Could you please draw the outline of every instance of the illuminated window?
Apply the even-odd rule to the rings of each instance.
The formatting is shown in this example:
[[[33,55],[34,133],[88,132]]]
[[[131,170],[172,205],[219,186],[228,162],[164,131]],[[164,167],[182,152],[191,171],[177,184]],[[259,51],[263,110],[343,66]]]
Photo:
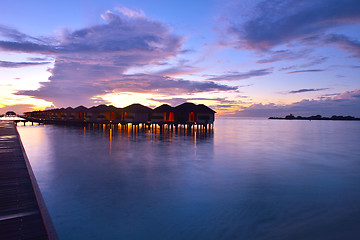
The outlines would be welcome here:
[[[195,120],[195,116],[194,112],[190,112],[189,122],[190,120],[190,122],[194,122]]]

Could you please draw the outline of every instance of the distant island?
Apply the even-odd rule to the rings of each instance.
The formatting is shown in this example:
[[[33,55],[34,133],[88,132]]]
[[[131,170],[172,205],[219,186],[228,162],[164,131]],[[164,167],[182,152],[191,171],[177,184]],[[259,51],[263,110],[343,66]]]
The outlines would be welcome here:
[[[308,117],[304,117],[300,116],[295,117],[293,114],[291,114],[284,117],[285,118],[277,117],[270,117],[267,119],[276,119],[293,120],[349,120],[351,121],[356,120],[360,120],[360,118],[356,118],[352,116],[340,116],[334,115],[331,117],[323,117],[320,115],[316,115]]]

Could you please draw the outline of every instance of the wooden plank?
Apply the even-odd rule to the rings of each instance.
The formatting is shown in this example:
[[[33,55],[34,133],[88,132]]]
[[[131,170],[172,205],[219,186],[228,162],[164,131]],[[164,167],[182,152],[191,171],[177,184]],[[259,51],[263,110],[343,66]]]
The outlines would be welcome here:
[[[13,122],[9,121],[0,121],[0,239],[7,239],[11,240],[24,239],[45,239],[58,240],[57,236],[44,204],[39,190],[32,172],[31,167],[24,151],[18,134]],[[41,198],[42,203],[39,203],[39,198]]]

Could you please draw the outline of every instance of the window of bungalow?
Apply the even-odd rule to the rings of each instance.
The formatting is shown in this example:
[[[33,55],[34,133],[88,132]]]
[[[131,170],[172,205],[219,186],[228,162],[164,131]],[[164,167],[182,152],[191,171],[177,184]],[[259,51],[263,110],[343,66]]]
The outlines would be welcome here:
[[[164,115],[164,121],[172,121],[174,120],[173,117],[174,119],[173,114],[172,112],[165,112]]]

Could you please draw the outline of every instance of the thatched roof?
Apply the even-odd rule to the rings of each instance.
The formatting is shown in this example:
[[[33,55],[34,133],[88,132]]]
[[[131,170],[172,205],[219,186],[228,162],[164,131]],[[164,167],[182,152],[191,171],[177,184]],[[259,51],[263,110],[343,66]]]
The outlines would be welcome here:
[[[153,110],[151,108],[144,106],[140,104],[133,104],[123,108],[123,111],[130,112],[144,112],[149,113]]]
[[[201,104],[197,105],[193,103],[187,103],[189,102],[185,103],[184,103],[174,108],[176,112],[189,112],[206,113],[216,113],[212,109],[208,107],[203,104]]]
[[[174,110],[174,108],[167,104],[164,104],[160,106],[155,108],[154,110],[153,108],[153,112],[173,112]]]
[[[198,106],[197,104],[198,112],[203,113],[216,113],[215,111],[203,104],[199,104]]]
[[[87,112],[88,110],[89,109],[83,106],[79,106],[73,109],[75,110],[73,111],[78,112]]]
[[[89,112],[114,112],[122,110],[120,109],[122,108],[117,108],[111,105],[108,106],[103,104],[102,105],[94,106],[88,109]]]

